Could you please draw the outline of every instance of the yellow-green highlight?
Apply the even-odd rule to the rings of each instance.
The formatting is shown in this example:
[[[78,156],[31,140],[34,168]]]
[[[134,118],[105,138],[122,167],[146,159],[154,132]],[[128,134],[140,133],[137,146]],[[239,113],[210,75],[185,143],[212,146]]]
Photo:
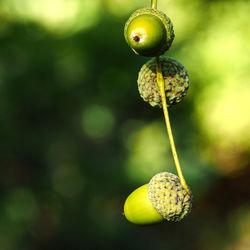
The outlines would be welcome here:
[[[157,0],[151,0],[151,8],[152,8],[156,9],[157,7]]]

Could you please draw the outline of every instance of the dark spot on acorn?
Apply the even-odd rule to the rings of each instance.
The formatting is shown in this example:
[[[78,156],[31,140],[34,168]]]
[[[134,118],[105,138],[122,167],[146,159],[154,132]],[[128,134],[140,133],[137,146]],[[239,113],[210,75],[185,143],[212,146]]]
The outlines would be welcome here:
[[[140,37],[136,35],[136,36],[133,37],[133,39],[135,42],[139,42],[140,41]]]

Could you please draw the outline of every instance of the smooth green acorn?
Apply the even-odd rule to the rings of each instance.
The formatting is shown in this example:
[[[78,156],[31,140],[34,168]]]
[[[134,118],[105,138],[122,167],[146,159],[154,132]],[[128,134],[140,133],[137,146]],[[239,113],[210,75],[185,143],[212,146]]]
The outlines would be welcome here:
[[[163,172],[156,175],[151,179],[149,183],[142,186],[138,188],[129,195],[125,202],[124,207],[124,214],[127,220],[135,224],[142,225],[148,225],[152,224],[159,223],[165,220],[172,221],[176,222],[181,220],[190,212],[192,204],[192,197],[181,184],[179,179],[176,175],[167,172]]]
[[[153,205],[149,198],[148,191],[148,184],[146,184],[138,188],[129,195],[125,202],[124,207],[124,214],[128,221],[129,221],[135,224],[144,225],[158,223],[164,220],[165,219],[161,216]]]
[[[158,10],[150,8],[143,8],[145,9],[140,9],[134,12],[127,21],[125,25],[124,32],[125,39],[128,44],[136,54],[149,57],[158,56],[162,54],[169,49],[172,43],[174,38],[174,34],[173,25],[170,19],[162,12]]]

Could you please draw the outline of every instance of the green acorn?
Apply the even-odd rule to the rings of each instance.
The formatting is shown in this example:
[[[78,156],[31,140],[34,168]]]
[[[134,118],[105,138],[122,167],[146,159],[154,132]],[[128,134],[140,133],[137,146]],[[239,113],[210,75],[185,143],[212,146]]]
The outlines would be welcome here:
[[[149,57],[158,56],[162,54],[169,49],[172,43],[174,38],[174,34],[173,25],[170,19],[162,12],[158,10],[150,8],[146,8],[142,9],[138,9],[130,16],[125,25],[124,32],[125,39],[128,44],[136,54]]]
[[[163,172],[156,175],[151,179],[149,183],[142,186],[137,189],[129,195],[125,202],[124,209],[124,213],[127,220],[135,224],[144,225],[153,224],[161,222],[165,220],[172,221],[176,222],[181,220],[190,212],[192,204],[192,197],[181,184],[179,179],[176,175],[167,172]]]
[[[160,62],[164,79],[165,87],[165,91],[166,99],[168,106],[179,103],[183,98],[186,94],[189,87],[189,79],[188,74],[184,66],[178,61],[172,58],[165,56],[160,56]],[[139,73],[138,80],[138,88],[140,95],[144,101],[149,102],[151,106],[155,106],[162,107],[162,103],[161,98],[160,91],[157,84],[156,66],[156,62],[155,58],[153,58],[143,65]]]

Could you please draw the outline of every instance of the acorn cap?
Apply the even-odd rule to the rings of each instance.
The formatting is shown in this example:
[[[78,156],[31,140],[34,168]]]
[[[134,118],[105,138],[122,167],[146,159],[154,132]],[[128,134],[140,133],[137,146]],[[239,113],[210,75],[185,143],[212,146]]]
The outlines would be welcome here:
[[[126,41],[128,44],[136,54],[149,57],[158,56],[162,54],[169,49],[174,39],[174,34],[173,25],[170,19],[166,14],[161,11],[155,9],[149,8],[137,9],[131,16],[130,16],[125,25],[124,30],[124,34]],[[138,25],[136,25],[135,20],[138,21]],[[147,17],[149,18],[147,22]]]
[[[176,104],[180,102],[186,94],[189,87],[189,79],[188,74],[184,66],[178,61],[172,58],[165,56],[160,56],[160,62],[162,71],[165,84],[165,91],[166,99],[168,106]],[[138,88],[140,95],[144,101],[149,102],[151,106],[155,106],[162,107],[161,96],[157,83],[156,66],[156,62],[155,58],[153,58],[143,65],[139,73],[137,83],[138,81]]]
[[[192,199],[191,194],[188,194],[184,187],[181,184],[179,178],[175,175],[171,173],[166,172],[162,172],[154,176],[150,181],[148,187],[148,192],[149,198],[153,205],[162,217],[169,221],[173,221],[176,222],[182,219],[190,212],[192,204]]]

